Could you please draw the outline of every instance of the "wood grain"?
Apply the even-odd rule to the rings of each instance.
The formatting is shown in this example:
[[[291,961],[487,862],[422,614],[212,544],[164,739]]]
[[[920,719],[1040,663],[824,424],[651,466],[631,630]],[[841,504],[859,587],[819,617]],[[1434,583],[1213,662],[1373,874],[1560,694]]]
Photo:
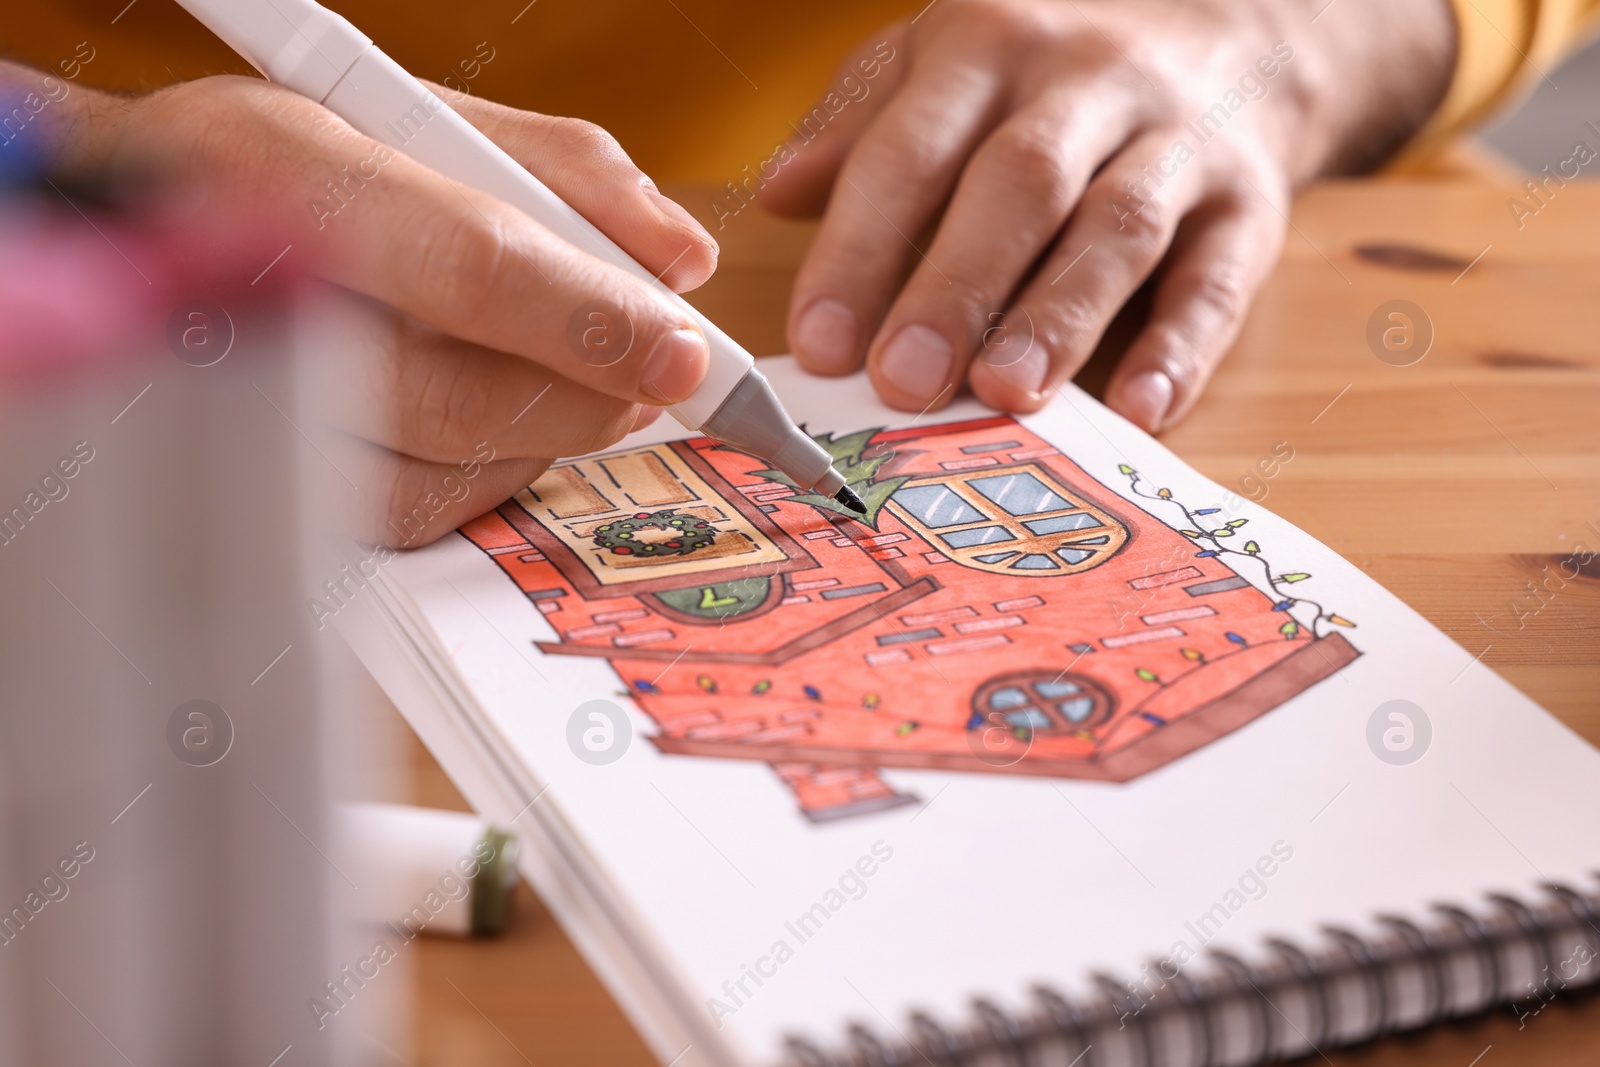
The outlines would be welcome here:
[[[1340,183],[1313,189],[1296,206],[1284,254],[1233,352],[1190,417],[1162,438],[1178,455],[1214,480],[1238,488],[1257,460],[1285,440],[1296,454],[1266,486],[1262,502],[1339,551],[1591,742],[1600,742],[1600,566],[1530,593],[1581,545],[1600,550],[1600,256],[1600,185],[1568,185],[1519,231],[1506,202],[1515,189],[1464,179],[1447,183]],[[547,913],[528,893],[510,934],[496,942],[429,942],[420,948],[416,1063],[442,1067],[582,1062],[631,1067],[652,1062],[642,1042]],[[1330,1050],[1326,1061],[1339,1067],[1600,1064],[1600,999],[1550,1007],[1521,1026],[1509,1011],[1351,1050]],[[787,291],[811,233],[808,226],[775,221],[751,207],[714,232],[724,247],[720,274],[692,299],[755,352],[783,352]],[[1394,298],[1416,302],[1433,322],[1435,338],[1425,358],[1406,368],[1382,363],[1366,346],[1367,321],[1378,306]],[[464,806],[435,763],[417,747],[416,802],[451,807]],[[709,220],[710,191],[679,190],[686,205]],[[1117,345],[1112,342],[1098,359],[1100,378]]]

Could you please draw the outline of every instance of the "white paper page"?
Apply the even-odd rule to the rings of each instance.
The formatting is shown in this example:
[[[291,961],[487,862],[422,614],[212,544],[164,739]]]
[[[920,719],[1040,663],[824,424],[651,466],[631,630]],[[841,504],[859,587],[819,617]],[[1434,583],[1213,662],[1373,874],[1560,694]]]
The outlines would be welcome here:
[[[481,549],[459,535],[390,563],[387,580],[406,588],[489,716],[594,858],[688,981],[688,994],[741,1059],[775,1062],[789,1032],[833,1042],[856,1020],[892,1039],[913,1008],[959,1024],[975,994],[1018,1008],[1035,981],[1071,988],[1093,968],[1131,977],[1148,961],[1224,945],[1251,957],[1265,934],[1312,940],[1322,922],[1361,922],[1377,911],[1418,914],[1435,901],[1479,905],[1484,891],[1524,892],[1543,880],[1580,881],[1600,858],[1600,826],[1586,816],[1600,768],[1597,752],[1334,552],[1258,506],[1228,495],[1123,420],[1072,387],[1050,409],[989,433],[967,455],[997,463],[951,469],[952,476],[1031,465],[1078,508],[1096,498],[1130,533],[1113,558],[1081,571],[1028,577],[1048,603],[1024,608],[1010,575],[1005,609],[991,607],[992,573],[954,560],[926,568],[948,592],[921,598],[946,614],[907,603],[824,645],[836,669],[810,674],[806,652],[769,669],[774,693],[812,684],[822,722],[867,716],[883,752],[907,735],[875,728],[884,715],[946,723],[955,709],[1015,707],[989,680],[1022,640],[975,642],[1014,630],[1054,641],[1036,668],[1093,683],[1086,661],[1119,665],[1107,691],[1126,709],[1234,648],[1197,609],[1209,603],[1250,633],[1241,648],[1337,633],[1360,655],[1226,733],[1120,782],[1024,774],[987,763],[973,770],[881,768],[878,780],[910,801],[878,812],[813,822],[767,762],[657,750],[663,727],[628,696],[637,679],[674,692],[674,715],[684,707],[682,689],[725,668],[692,657],[653,663],[653,678],[620,677],[606,657],[540,654],[533,642],[594,641],[671,631],[626,648],[763,648],[783,615],[697,628],[677,618],[621,619],[608,634],[572,635],[562,610],[547,614]],[[969,400],[917,420],[879,405],[864,382],[808,378],[787,359],[761,363],[793,415],[813,434],[908,426],[935,437],[948,424],[994,417]],[[1265,591],[1305,600],[1269,621],[1298,619],[1300,634],[1267,631],[1249,590],[1177,596],[1172,589],[1236,573],[1263,587],[1256,557],[1175,558],[1169,544],[1207,507],[1206,528],[1245,518],[1226,543],[1272,563],[1273,573],[1311,575]],[[625,707],[633,736],[614,763],[586,763],[568,737],[574,709],[594,699]],[[1095,626],[1107,607],[1073,592],[1114,573],[1129,591],[1118,627]],[[881,661],[871,692],[836,695],[873,653],[906,648],[910,660]],[[1023,763],[1054,734],[1071,733],[1069,693],[1032,735]],[[707,706],[755,707],[766,695],[701,687]],[[917,669],[920,710],[896,704],[896,670]],[[687,436],[666,419],[611,452]],[[781,572],[817,604],[826,567]],[[1201,574],[1169,579],[1141,598],[1130,584],[1196,566]],[[1390,701],[1410,701],[1418,716],[1369,722]],[[793,500],[775,503],[822,528],[823,512]],[[1142,491],[1170,490],[1172,502],[1137,496],[1122,466],[1138,472]],[[1042,673],[1022,687],[1025,702],[1063,696],[1037,687]],[[1185,722],[1181,714],[1152,729],[1142,745]],[[927,684],[931,664],[948,676],[946,693]],[[880,529],[910,529],[886,507]],[[1071,463],[1040,453],[1033,438],[1060,449]],[[1123,643],[1118,638],[1174,629],[1180,633]],[[920,437],[897,449],[937,451]],[[845,522],[855,540],[875,532]],[[1188,543],[1188,557],[1219,541]]]

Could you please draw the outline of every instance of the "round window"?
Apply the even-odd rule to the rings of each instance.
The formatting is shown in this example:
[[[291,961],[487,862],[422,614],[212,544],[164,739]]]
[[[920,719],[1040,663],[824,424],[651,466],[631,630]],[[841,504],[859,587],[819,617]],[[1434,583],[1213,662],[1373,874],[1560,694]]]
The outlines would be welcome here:
[[[1100,684],[1082,675],[1053,671],[1029,671],[1005,675],[986,681],[974,694],[969,728],[1002,723],[1014,728],[1037,732],[1053,730],[1070,731],[1089,729],[1108,720],[1113,710],[1112,696]]]

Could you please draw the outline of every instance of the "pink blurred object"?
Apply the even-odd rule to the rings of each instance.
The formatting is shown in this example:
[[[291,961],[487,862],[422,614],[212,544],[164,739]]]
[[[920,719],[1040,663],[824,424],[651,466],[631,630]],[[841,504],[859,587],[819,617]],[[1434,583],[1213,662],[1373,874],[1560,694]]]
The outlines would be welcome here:
[[[304,277],[308,258],[281,236],[290,229],[251,220],[218,218],[215,213],[147,211],[140,220],[81,212],[62,197],[58,203],[32,196],[0,202],[0,378],[13,380],[52,377],[165,346],[168,319],[182,306],[200,299],[237,307],[280,298]]]

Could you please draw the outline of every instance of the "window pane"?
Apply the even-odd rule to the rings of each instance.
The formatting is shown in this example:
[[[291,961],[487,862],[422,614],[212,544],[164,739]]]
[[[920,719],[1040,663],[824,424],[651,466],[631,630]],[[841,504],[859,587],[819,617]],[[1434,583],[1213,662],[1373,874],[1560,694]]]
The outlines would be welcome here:
[[[893,496],[893,500],[930,528],[937,528],[982,520],[986,517],[970,505],[947,486],[942,484],[928,484],[901,488]]]
[[[1086,695],[1057,705],[1058,710],[1071,722],[1081,722],[1092,712],[1094,702],[1092,698]]]
[[[1034,688],[1039,695],[1047,700],[1070,696],[1081,692],[1080,686],[1075,683],[1066,681],[1050,681],[1036,683]]]
[[[1034,475],[1024,472],[971,479],[969,484],[985,497],[1014,515],[1028,515],[1071,508],[1073,504],[1059,496]]]
[[[1090,558],[1094,553],[1071,547],[1064,546],[1057,549],[1057,553],[1067,564],[1076,564]]]
[[[1044,535],[1095,528],[1104,525],[1088,513],[1081,512],[1071,514],[1055,516],[1048,518],[1028,521],[1023,524],[1035,535]]]
[[[1051,720],[1037,708],[1029,707],[1020,711],[1008,712],[1003,716],[1006,721],[1013,726],[1034,729],[1048,729],[1052,724]]]
[[[978,562],[988,564],[995,564],[1011,558],[1019,553],[1015,551],[994,553],[973,557]]]
[[[946,543],[953,548],[966,548],[1015,540],[1014,536],[1002,526],[988,526],[964,530],[960,530],[941,536]]]
[[[1058,564],[1048,556],[1040,554],[1027,554],[1011,565],[1011,569],[1034,570],[1059,569]]]
[[[1021,688],[1008,686],[995,691],[989,698],[989,704],[993,710],[1004,710],[1018,707],[1028,703],[1028,697]]]

